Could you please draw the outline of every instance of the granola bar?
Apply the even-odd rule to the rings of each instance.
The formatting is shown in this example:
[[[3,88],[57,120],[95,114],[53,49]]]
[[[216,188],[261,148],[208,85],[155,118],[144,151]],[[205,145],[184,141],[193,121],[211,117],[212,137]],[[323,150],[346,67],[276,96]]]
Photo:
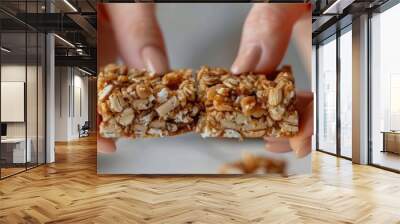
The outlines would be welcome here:
[[[197,104],[196,95],[195,82],[191,70],[187,69],[178,70],[163,74],[158,74],[136,69],[129,69],[125,66],[110,64],[105,67],[98,75],[98,112],[101,117],[101,122],[99,126],[101,136],[108,138],[116,138],[124,136],[133,138],[142,137],[155,137],[172,136],[191,131],[193,130],[197,121],[196,118],[200,109]]]
[[[211,68],[204,66],[197,72],[198,90],[198,96],[204,107],[204,109],[201,113],[196,129],[203,137],[252,138],[258,138],[266,136],[275,137],[287,137],[294,136],[298,131],[298,114],[294,107],[295,97],[295,92],[294,79],[290,67],[286,66],[272,74],[256,74],[250,73],[235,75],[224,69],[220,68]],[[269,77],[276,77],[271,81]]]

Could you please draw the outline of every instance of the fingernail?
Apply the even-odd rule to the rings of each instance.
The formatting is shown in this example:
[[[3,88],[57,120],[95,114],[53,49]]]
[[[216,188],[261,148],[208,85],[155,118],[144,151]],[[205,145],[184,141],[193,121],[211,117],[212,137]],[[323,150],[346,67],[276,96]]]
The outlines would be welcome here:
[[[311,141],[307,140],[303,141],[298,147],[292,149],[295,153],[297,157],[297,158],[301,158],[306,156],[307,155],[311,152]]]
[[[152,72],[156,73],[160,73],[168,71],[168,62],[166,57],[163,51],[159,48],[155,46],[147,46],[142,49],[141,55],[143,60],[145,64],[146,69]]]
[[[261,53],[261,48],[257,45],[248,45],[245,50],[241,51],[244,53],[239,52],[239,54],[233,64],[231,68],[231,72],[234,74],[239,74],[245,72],[249,72],[254,71],[254,70],[258,63],[260,59]]]

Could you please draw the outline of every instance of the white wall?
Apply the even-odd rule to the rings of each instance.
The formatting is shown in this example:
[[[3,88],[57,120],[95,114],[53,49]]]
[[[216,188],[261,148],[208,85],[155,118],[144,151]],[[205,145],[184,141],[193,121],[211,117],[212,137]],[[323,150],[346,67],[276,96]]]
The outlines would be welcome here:
[[[69,98],[68,94],[69,92],[68,87],[69,89],[69,84],[68,67],[56,67],[55,70],[55,114],[55,141],[68,141],[68,121],[69,113],[68,109],[69,107],[68,102]]]
[[[1,81],[18,81],[25,82],[25,64],[24,66],[20,65],[2,65],[1,68]],[[25,123],[23,122],[10,122],[12,123],[7,123],[7,137],[25,137]],[[6,108],[1,108],[1,110],[6,110]]]
[[[82,126],[86,120],[87,122],[88,120],[88,78],[86,77],[81,76],[82,73],[78,73],[78,76],[76,73],[77,70],[75,70],[74,80],[73,84],[74,88],[73,87],[74,91],[72,92],[73,96],[70,97],[75,101],[70,104],[75,106],[72,108],[71,131],[71,138],[74,139],[79,137],[78,129],[78,125]]]
[[[78,137],[78,124],[83,125],[88,119],[88,78],[83,76],[83,73],[74,68],[68,67],[56,67],[56,75],[55,106],[55,141],[67,141],[79,138]]]
[[[26,82],[25,78],[26,72],[25,68],[29,74],[36,73],[36,67],[32,66],[27,66],[27,68],[23,65],[15,65],[9,64],[11,65],[1,65],[1,81],[11,81]],[[7,137],[25,137],[25,122],[7,122]],[[36,88],[28,88],[27,97],[27,104],[30,104],[31,102],[35,102],[34,105],[29,105],[36,107]],[[28,113],[27,118],[28,122],[35,121],[35,125],[37,120],[36,113]],[[36,80],[34,83],[30,83],[34,80],[29,80],[30,84],[36,86]],[[27,126],[29,128],[33,126],[33,123]],[[7,108],[1,108],[1,110],[7,110]],[[30,133],[28,129],[28,138]],[[36,126],[34,128],[36,131]]]

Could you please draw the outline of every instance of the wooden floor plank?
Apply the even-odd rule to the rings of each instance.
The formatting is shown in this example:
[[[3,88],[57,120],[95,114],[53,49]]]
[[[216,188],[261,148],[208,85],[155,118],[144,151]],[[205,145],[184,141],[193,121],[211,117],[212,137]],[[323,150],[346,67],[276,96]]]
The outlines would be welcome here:
[[[276,176],[262,177],[250,177],[158,176],[96,175],[96,141],[95,136],[67,143],[56,144],[56,163],[42,166],[0,181],[0,223],[395,223],[400,224],[400,175],[368,166],[355,165],[348,161],[318,152],[313,153],[313,173],[309,175],[302,175],[285,178]]]

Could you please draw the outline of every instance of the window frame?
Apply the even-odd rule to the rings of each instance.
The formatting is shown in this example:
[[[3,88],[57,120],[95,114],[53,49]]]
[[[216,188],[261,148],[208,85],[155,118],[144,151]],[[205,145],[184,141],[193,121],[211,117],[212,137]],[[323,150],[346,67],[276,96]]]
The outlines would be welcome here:
[[[373,117],[372,108],[372,90],[373,92],[372,83],[372,52],[373,54],[372,47],[372,22],[373,14],[381,14],[395,6],[399,5],[400,1],[396,0],[388,0],[388,1],[376,8],[367,11],[368,17],[367,21],[368,25],[367,38],[368,42],[367,44],[368,48],[367,61],[368,66],[367,70],[368,94],[368,106],[367,116],[368,118],[368,145],[367,160],[367,164],[374,167],[389,171],[396,173],[400,173],[400,170],[378,164],[373,162],[373,148],[372,115]]]
[[[316,45],[315,57],[316,63],[315,81],[316,79],[316,111],[315,116],[316,114],[316,151],[322,152],[331,155],[348,160],[352,160],[353,158],[342,155],[341,148],[341,127],[340,108],[341,98],[339,93],[340,93],[341,72],[340,61],[341,60],[340,55],[340,37],[348,32],[352,32],[352,24],[351,22],[340,28],[340,30],[338,26],[336,32],[321,40],[320,39]],[[336,41],[336,102],[336,149],[335,153],[330,152],[326,150],[320,148],[319,137],[319,129],[320,131],[319,122],[319,95],[319,91],[318,91],[320,83],[319,66],[319,55],[318,50],[321,44],[325,42],[326,43],[331,41]]]
[[[13,31],[4,31],[0,29],[0,47],[2,44],[2,34],[7,33],[20,33],[25,35],[25,71],[24,104],[24,128],[25,132],[24,136],[25,144],[25,164],[24,169],[5,176],[2,172],[2,168],[0,165],[0,181],[18,174],[40,166],[46,164],[47,164],[47,114],[47,42],[47,33],[37,29],[19,20],[15,17],[10,17],[13,19],[23,24],[23,30]],[[36,161],[33,163],[27,162],[28,132],[27,99],[28,67],[28,34],[32,34],[36,36],[36,47],[35,51],[36,55],[36,59],[34,63],[36,67],[35,71],[36,79],[36,90],[34,94],[36,94],[36,122],[34,122],[36,126],[36,136],[31,137],[36,139],[37,143],[36,148]],[[41,106],[44,111],[43,117],[39,117],[39,81],[38,77],[39,73],[38,65],[42,66],[41,74],[42,78],[43,90],[42,95],[43,97]],[[43,154],[41,157],[42,161],[39,160],[39,146],[38,142],[39,136],[39,119],[42,123],[43,127],[43,141],[42,150]],[[39,64],[39,41],[41,42],[43,49],[41,49],[43,64]],[[2,55],[0,52],[0,82],[1,80],[1,68],[3,65]],[[38,6],[40,1],[38,0],[32,2],[36,4],[36,13],[40,12]],[[25,5],[25,17],[27,14],[27,1],[22,1]],[[0,143],[0,145],[0,159],[2,148]],[[48,12],[48,7],[46,7],[44,12]],[[43,36],[40,40],[38,36]],[[0,124],[2,123],[0,118]],[[1,22],[0,27],[1,29]],[[1,104],[0,109],[1,111]]]

